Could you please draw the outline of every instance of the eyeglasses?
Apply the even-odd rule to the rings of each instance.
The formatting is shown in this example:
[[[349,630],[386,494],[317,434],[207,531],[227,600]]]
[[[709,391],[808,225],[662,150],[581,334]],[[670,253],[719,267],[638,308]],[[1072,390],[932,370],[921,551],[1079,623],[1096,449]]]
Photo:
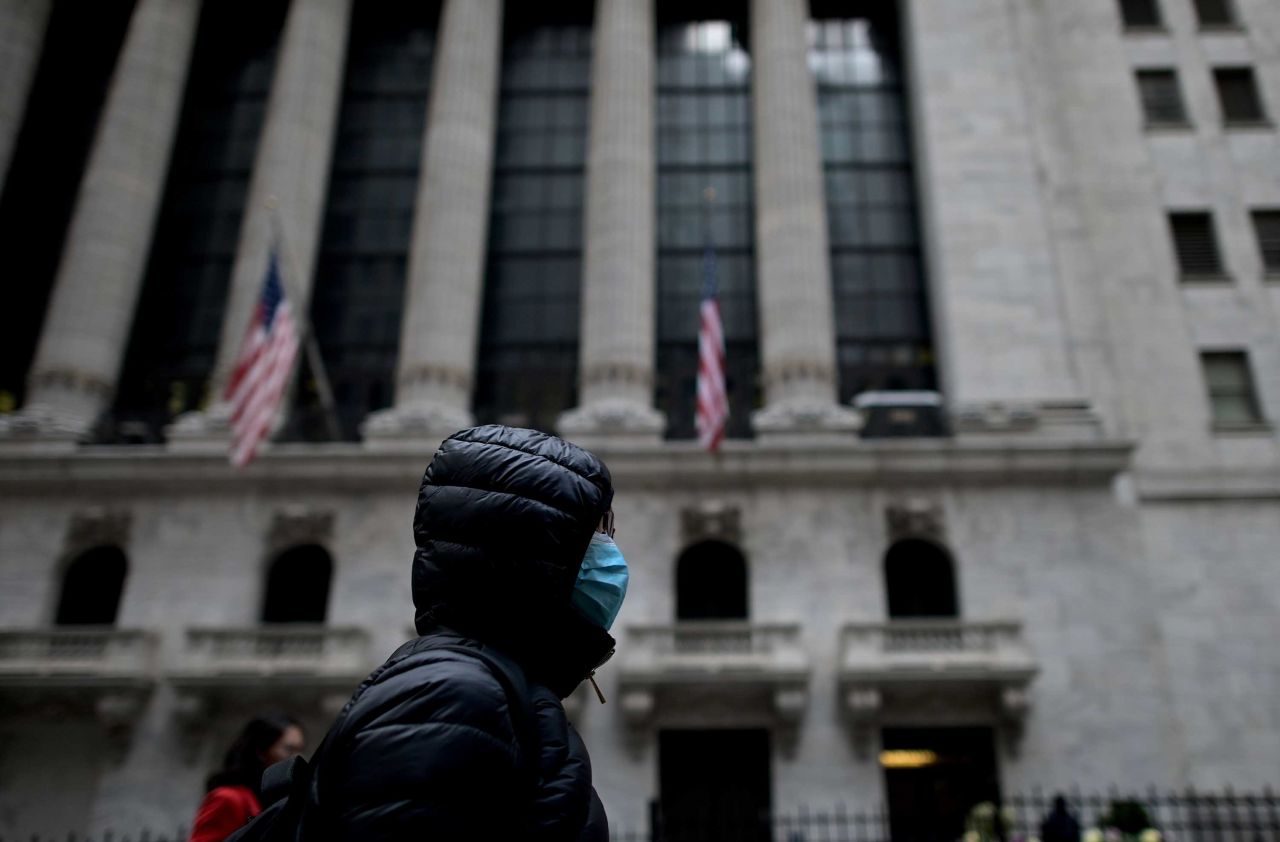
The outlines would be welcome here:
[[[602,528],[597,530],[607,535],[612,539],[616,533],[614,512],[611,510],[607,510],[602,517],[601,524]]]

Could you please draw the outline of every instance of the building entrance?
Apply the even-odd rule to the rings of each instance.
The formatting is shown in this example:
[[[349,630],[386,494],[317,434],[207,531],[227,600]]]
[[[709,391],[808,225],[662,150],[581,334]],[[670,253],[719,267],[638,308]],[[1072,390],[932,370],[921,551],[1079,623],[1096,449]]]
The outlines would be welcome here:
[[[882,736],[881,764],[884,770],[892,839],[896,842],[952,842],[962,836],[967,813],[977,802],[997,800],[998,788],[994,732],[990,727],[961,728],[884,728]]]
[[[768,730],[668,730],[659,733],[659,750],[661,839],[665,842],[690,842],[711,839],[739,842],[767,842],[770,838],[768,819],[771,804],[770,737]]]

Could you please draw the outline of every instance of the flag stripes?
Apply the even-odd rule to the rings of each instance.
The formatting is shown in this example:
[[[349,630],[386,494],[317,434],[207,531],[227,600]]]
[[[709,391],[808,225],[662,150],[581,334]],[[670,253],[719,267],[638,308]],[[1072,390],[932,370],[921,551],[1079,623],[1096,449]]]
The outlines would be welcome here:
[[[696,429],[700,445],[711,452],[716,452],[723,438],[729,414],[729,407],[725,375],[725,343],[719,306],[716,295],[716,272],[714,251],[708,246],[704,260],[704,292],[700,307],[699,356],[696,403]]]
[[[281,280],[277,255],[272,251],[262,295],[256,308],[224,397],[231,407],[230,422],[233,433],[230,454],[230,462],[237,467],[244,467],[254,458],[261,443],[268,438],[299,350],[299,337]]]

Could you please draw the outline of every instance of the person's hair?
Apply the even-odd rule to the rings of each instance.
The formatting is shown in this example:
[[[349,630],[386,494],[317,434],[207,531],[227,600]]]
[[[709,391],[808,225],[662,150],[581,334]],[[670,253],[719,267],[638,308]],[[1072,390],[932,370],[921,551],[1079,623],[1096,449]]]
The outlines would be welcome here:
[[[256,716],[249,721],[227,751],[221,768],[209,776],[206,782],[206,792],[218,787],[235,785],[247,787],[257,795],[260,791],[262,775],[267,765],[261,756],[274,745],[289,727],[302,728],[298,721],[284,713],[269,713]]]

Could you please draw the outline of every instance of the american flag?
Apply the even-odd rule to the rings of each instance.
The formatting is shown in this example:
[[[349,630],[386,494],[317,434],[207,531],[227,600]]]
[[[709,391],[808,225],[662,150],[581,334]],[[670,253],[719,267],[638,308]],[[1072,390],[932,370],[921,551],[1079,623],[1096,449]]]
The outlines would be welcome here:
[[[713,248],[708,244],[704,256],[704,289],[700,307],[699,362],[697,383],[696,427],[700,444],[710,452],[716,452],[724,436],[729,410],[725,378],[725,346],[723,329],[717,297],[716,262]]]
[[[299,350],[299,340],[282,281],[277,252],[272,249],[261,297],[256,308],[224,397],[231,407],[230,421],[233,434],[229,460],[237,467],[243,467],[252,460],[262,442],[268,437]]]

